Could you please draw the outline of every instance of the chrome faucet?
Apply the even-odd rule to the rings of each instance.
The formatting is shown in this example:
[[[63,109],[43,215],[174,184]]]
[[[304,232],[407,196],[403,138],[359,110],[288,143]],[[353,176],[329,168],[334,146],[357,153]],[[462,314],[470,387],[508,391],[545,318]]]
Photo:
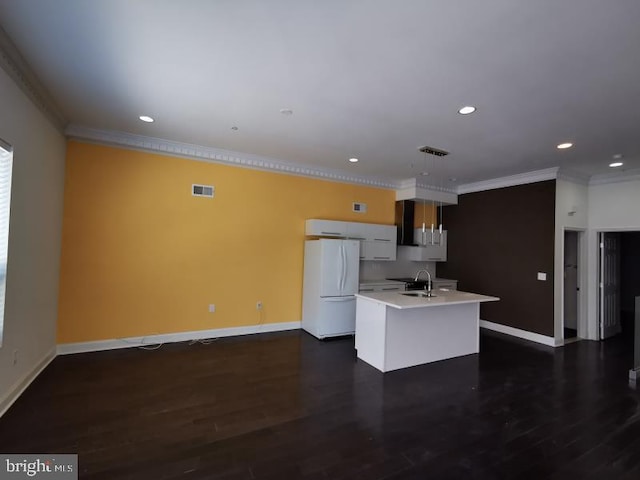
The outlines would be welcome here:
[[[433,294],[431,293],[432,287],[432,279],[430,274],[428,270],[424,269],[420,269],[417,273],[414,280],[416,283],[419,279],[419,277],[422,272],[426,273],[428,276],[428,281],[426,291],[427,289],[427,296],[431,296]]]

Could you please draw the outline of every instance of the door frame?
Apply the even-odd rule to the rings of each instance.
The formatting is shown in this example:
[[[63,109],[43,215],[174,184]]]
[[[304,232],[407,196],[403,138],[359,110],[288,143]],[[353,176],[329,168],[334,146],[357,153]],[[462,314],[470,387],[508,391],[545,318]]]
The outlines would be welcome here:
[[[587,266],[588,254],[587,241],[587,229],[567,227],[563,227],[562,233],[561,264],[563,267],[565,263],[565,232],[569,231],[577,233],[577,247],[578,253],[577,257],[578,273],[577,283],[578,287],[577,298],[577,335],[578,339],[584,339],[588,338],[588,321],[587,314],[588,302],[587,287],[588,283]],[[562,276],[563,281],[559,292],[561,297],[560,324],[561,337],[564,344],[564,327],[565,323],[564,314],[565,299],[564,292],[564,268]],[[573,341],[569,339],[569,343]]]
[[[580,304],[583,297],[584,288],[581,284],[583,271],[583,263],[581,247],[584,243],[581,234],[584,235],[584,230],[580,230],[571,228],[563,228],[562,264],[563,268],[562,297],[561,329],[563,342],[567,340],[564,336],[564,330],[566,322],[565,315],[565,304],[567,300],[565,293],[565,283],[566,279],[564,275],[564,266],[566,262],[565,253],[566,255],[566,242],[567,232],[576,232],[576,262],[577,266],[576,291],[576,335],[578,339],[583,338],[580,334],[581,332],[581,322],[582,314],[585,310],[583,305]],[[574,339],[570,339],[569,342],[574,341]]]
[[[629,227],[625,228],[595,228],[590,230],[589,237],[589,262],[590,270],[596,273],[589,281],[589,288],[588,297],[591,299],[589,303],[589,322],[588,326],[591,336],[586,338],[598,341],[602,340],[600,333],[600,293],[599,289],[600,279],[600,233],[607,233],[640,232],[640,227]]]

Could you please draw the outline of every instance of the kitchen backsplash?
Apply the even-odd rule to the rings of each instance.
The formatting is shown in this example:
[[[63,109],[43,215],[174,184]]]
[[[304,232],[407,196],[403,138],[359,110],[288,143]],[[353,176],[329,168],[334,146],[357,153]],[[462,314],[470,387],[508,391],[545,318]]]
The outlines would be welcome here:
[[[397,250],[397,259],[395,262],[387,261],[360,261],[360,280],[374,280],[392,277],[410,277],[416,274],[418,270],[426,268],[435,278],[436,274],[436,262],[417,262],[408,260],[406,256],[407,250],[402,248]]]

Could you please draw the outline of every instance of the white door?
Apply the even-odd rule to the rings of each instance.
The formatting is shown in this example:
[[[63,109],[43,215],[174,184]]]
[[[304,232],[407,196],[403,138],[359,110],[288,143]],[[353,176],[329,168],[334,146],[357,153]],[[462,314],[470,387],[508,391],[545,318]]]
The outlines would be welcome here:
[[[600,336],[602,340],[621,332],[620,311],[620,237],[618,233],[600,233],[600,286],[599,306],[600,326]]]
[[[342,250],[344,270],[341,294],[344,295],[353,295],[358,292],[359,282],[359,262],[360,242],[358,241],[346,240],[341,243],[343,243]]]
[[[320,269],[321,282],[320,287],[320,297],[335,297],[339,296],[352,295],[358,292],[359,280],[359,254],[360,242],[356,240],[339,240],[321,239]]]
[[[329,297],[320,299],[318,317],[318,338],[330,336],[347,335],[355,332],[355,321],[356,299],[354,296],[345,296],[343,297]]]

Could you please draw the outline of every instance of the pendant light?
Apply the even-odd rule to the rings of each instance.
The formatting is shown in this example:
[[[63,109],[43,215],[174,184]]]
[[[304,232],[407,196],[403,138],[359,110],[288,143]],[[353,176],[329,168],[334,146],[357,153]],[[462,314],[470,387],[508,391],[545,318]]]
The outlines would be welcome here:
[[[443,224],[444,204],[442,200],[431,200],[431,245],[441,245],[443,237]],[[435,176],[435,158],[432,158],[432,164],[430,173],[427,173],[427,153],[435,157],[447,156],[449,152],[429,146],[423,146],[418,149],[424,153],[424,170],[421,175],[430,175],[433,180],[431,184],[433,190],[440,192],[444,192],[444,169],[442,176]],[[422,244],[426,246],[426,199],[423,199],[423,217],[421,233],[422,233]],[[437,221],[438,241],[435,240],[436,223]]]
[[[443,204],[442,200],[440,200],[439,205],[439,210],[438,221],[439,225],[438,229],[439,233],[439,238],[438,245],[442,245],[443,225]],[[440,181],[440,191],[442,192],[444,189],[443,179],[444,175],[440,175],[442,176],[438,177]],[[435,164],[435,159],[434,162]]]
[[[422,202],[423,209],[422,234],[422,245],[427,245],[426,236],[426,199],[423,199]],[[427,155],[424,151],[424,166],[423,175],[428,175],[427,166]],[[431,229],[433,237],[433,223]]]

